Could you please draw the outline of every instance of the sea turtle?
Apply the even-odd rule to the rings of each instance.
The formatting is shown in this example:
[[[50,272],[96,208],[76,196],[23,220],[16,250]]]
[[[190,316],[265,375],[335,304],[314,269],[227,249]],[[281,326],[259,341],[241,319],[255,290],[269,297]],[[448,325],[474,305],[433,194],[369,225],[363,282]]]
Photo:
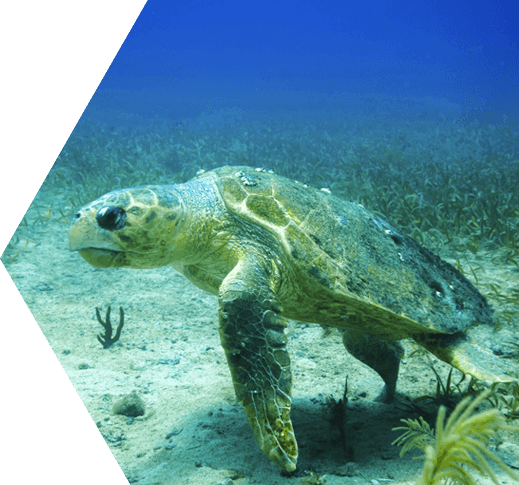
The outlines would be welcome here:
[[[386,383],[378,399],[389,403],[394,394],[402,350],[399,339],[411,338],[441,359],[465,373],[487,381],[512,381],[515,373],[491,355],[478,350],[468,342],[464,330],[478,324],[492,324],[492,311],[485,299],[461,273],[361,205],[336,198],[326,190],[319,190],[260,169],[245,167],[223,167],[203,174],[184,184],[140,187],[113,191],[80,209],[74,216],[69,237],[70,248],[94,266],[102,268],[122,267],[153,268],[170,265],[198,286],[219,297],[219,333],[231,373],[237,399],[243,406],[258,446],[278,466],[290,472],[296,468],[298,449],[290,417],[292,382],[285,330],[286,318],[338,327],[344,332],[343,343],[352,355],[375,370]]]

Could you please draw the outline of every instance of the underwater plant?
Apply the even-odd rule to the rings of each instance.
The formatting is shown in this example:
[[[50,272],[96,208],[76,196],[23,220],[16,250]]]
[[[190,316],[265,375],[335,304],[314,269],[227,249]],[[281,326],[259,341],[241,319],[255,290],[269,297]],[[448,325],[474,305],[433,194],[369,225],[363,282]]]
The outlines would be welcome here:
[[[508,466],[488,447],[491,440],[499,430],[519,431],[516,427],[507,424],[505,417],[495,408],[475,413],[476,407],[489,397],[490,391],[484,391],[474,399],[467,397],[459,403],[446,421],[446,407],[440,406],[434,432],[423,418],[419,420],[403,419],[407,426],[393,429],[406,431],[392,444],[403,445],[400,456],[415,447],[423,451],[424,464],[421,477],[416,484],[421,485],[434,485],[442,483],[469,485],[477,485],[472,475],[476,471],[481,475],[490,477],[496,485],[500,483],[492,468],[492,462],[512,478],[519,482],[519,475]]]
[[[104,330],[104,334],[99,334],[97,337],[98,341],[103,345],[103,349],[107,349],[114,343],[118,341],[120,337],[124,323],[124,311],[121,305],[120,310],[120,321],[117,327],[115,335],[112,337],[113,328],[110,320],[111,306],[108,307],[106,314],[105,321],[102,320],[99,309],[100,308],[96,307],[96,314],[98,322],[103,326]]]

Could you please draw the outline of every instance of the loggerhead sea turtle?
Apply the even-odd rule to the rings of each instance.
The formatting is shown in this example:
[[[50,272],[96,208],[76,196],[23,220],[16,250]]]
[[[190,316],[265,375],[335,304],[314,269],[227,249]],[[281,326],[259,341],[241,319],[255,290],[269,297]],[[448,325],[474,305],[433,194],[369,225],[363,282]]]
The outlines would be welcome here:
[[[286,318],[343,328],[345,348],[355,357],[375,370],[386,383],[378,400],[389,402],[394,395],[402,349],[398,339],[411,338],[441,359],[465,373],[487,381],[512,381],[514,372],[492,356],[479,351],[468,342],[464,330],[477,324],[492,324],[492,311],[485,299],[461,273],[380,218],[359,205],[341,200],[327,193],[263,170],[246,167],[223,167],[206,173],[184,184],[140,187],[113,191],[80,209],[74,217],[69,237],[70,249],[78,252],[88,263],[101,268],[121,267],[152,268],[170,265],[202,289],[219,296],[219,333],[231,373],[237,399],[243,406],[258,446],[278,466],[290,472],[296,468],[298,449],[290,417],[292,378],[285,334]]]

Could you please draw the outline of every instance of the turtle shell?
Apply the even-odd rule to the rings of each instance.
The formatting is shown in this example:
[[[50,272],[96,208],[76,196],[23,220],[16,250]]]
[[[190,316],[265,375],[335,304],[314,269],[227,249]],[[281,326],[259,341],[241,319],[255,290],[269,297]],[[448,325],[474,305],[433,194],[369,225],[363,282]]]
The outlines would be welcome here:
[[[291,318],[339,326],[362,326],[362,330],[389,339],[399,339],[423,333],[456,333],[476,324],[492,322],[492,311],[485,299],[471,283],[457,270],[382,219],[360,205],[334,197],[327,190],[319,190],[263,170],[246,167],[223,167],[203,175],[212,176],[229,210],[242,219],[263,228],[275,236],[282,248],[283,269],[290,279],[297,278],[297,285],[305,295],[292,298],[287,296],[283,305]]]

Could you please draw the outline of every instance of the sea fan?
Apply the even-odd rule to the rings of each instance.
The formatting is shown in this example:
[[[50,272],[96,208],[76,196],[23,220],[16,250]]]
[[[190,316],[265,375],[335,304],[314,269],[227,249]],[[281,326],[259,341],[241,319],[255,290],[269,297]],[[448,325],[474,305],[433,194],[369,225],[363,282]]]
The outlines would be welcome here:
[[[517,432],[517,428],[507,424],[503,415],[495,408],[474,414],[474,410],[490,394],[486,391],[482,393],[476,398],[467,397],[458,404],[445,423],[446,407],[440,406],[434,434],[424,420],[403,420],[408,426],[394,429],[399,430],[406,430],[404,434],[393,443],[403,445],[402,454],[414,447],[421,449],[424,453],[425,463],[418,485],[434,485],[442,483],[447,483],[467,485],[477,485],[470,473],[477,470],[481,475],[490,477],[495,484],[500,485],[498,480],[490,465],[492,462],[514,479],[519,481],[519,476],[487,447],[498,430],[509,430]]]

